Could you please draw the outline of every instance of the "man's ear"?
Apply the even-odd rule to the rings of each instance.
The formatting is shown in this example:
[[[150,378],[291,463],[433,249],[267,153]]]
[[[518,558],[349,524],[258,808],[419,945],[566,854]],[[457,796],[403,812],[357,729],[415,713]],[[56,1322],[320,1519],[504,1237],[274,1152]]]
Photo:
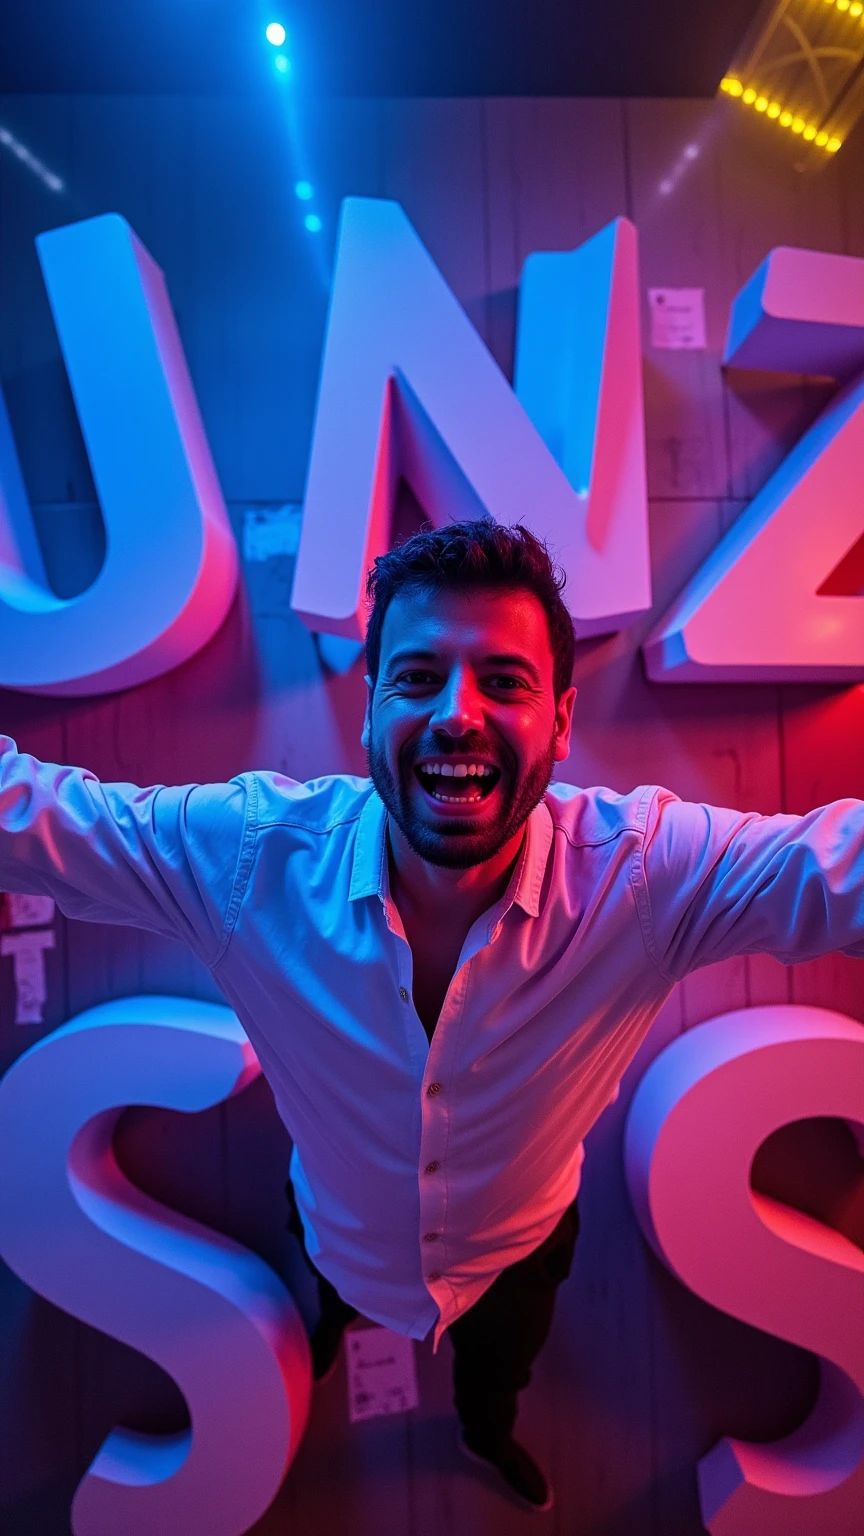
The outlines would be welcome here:
[[[559,762],[564,760],[569,756],[570,748],[573,714],[577,691],[576,687],[571,687],[563,692],[556,705],[555,744],[554,751],[554,760]]]
[[[372,680],[367,674],[364,679],[366,686],[366,700],[364,718],[361,734],[361,744],[364,750],[368,751],[371,737],[371,717],[372,697],[374,684]]]

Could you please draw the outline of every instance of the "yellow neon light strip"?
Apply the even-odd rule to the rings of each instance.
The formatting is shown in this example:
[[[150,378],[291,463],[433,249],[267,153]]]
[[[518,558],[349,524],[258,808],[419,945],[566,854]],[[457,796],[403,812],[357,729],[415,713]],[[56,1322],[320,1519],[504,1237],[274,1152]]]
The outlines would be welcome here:
[[[732,76],[725,76],[720,83],[720,89],[734,98],[740,98],[743,103],[778,123],[780,127],[789,129],[797,135],[801,135],[805,141],[812,142],[829,153],[836,153],[843,141],[837,136],[830,136],[823,130],[783,107],[781,103],[761,93],[753,86],[745,87],[741,81]],[[851,13],[858,15],[864,12],[864,4],[859,0],[826,0],[830,4],[835,4],[842,9],[849,8]]]

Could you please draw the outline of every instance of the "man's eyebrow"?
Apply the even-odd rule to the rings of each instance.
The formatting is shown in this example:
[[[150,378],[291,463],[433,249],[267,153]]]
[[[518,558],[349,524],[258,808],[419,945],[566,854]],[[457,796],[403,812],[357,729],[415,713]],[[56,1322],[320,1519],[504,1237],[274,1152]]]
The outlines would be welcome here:
[[[540,682],[540,673],[534,663],[525,656],[518,653],[497,654],[484,657],[484,665],[492,665],[516,667],[528,672],[536,681]]]
[[[438,656],[435,651],[429,650],[407,648],[396,652],[387,657],[385,664],[387,671],[411,661],[430,661],[437,660]]]
[[[539,683],[540,679],[540,672],[530,659],[520,653],[498,653],[485,656],[482,662],[483,666],[494,666],[515,667],[523,670]],[[386,660],[386,670],[390,671],[409,662],[426,661],[440,661],[440,654],[434,650],[406,648],[392,654]]]

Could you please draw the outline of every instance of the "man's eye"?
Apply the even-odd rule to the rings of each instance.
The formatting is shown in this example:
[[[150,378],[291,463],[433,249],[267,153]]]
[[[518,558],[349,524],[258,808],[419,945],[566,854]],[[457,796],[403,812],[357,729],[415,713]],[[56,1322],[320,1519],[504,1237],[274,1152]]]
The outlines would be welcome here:
[[[410,686],[423,686],[434,685],[436,679],[434,675],[428,672],[414,670],[400,675],[398,679],[398,683]]]
[[[490,684],[500,691],[512,691],[524,688],[525,685],[521,678],[511,675],[498,675],[488,680]]]

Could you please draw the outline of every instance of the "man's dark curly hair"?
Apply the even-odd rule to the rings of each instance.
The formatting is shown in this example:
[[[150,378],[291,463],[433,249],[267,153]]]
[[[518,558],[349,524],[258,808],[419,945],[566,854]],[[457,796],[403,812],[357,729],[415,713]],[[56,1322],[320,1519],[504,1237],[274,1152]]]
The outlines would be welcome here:
[[[571,618],[561,595],[566,578],[553,561],[545,545],[522,524],[506,527],[487,519],[454,523],[421,531],[376,560],[366,579],[370,610],[365,644],[367,671],[374,684],[378,676],[383,621],[393,597],[407,590],[430,591],[479,588],[530,591],[538,598],[546,613],[553,656],[553,678],[556,701],[570,685],[574,660],[574,636]]]

